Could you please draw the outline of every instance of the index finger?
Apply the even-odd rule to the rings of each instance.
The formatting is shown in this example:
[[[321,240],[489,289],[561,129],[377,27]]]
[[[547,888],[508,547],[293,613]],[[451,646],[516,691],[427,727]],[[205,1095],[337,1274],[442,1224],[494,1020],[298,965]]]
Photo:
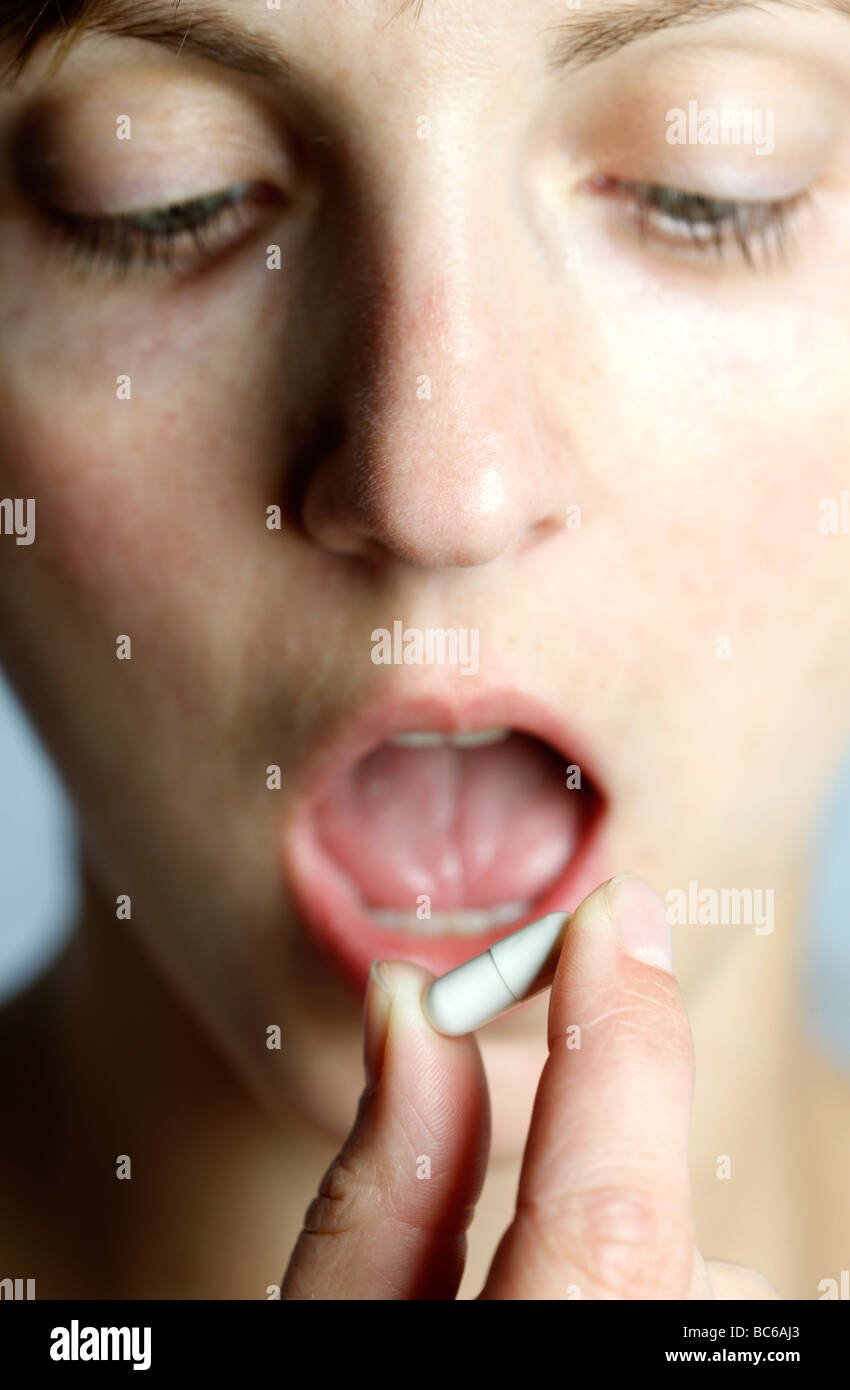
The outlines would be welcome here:
[[[569,926],[550,997],[549,1055],[540,1080],[521,1173],[516,1214],[499,1247],[481,1299],[672,1299],[688,1297],[695,1255],[688,1164],[688,1134],[693,1085],[693,1051],[689,1024],[672,970],[670,931],[661,899],[640,879],[624,875],[597,889],[579,906]]]

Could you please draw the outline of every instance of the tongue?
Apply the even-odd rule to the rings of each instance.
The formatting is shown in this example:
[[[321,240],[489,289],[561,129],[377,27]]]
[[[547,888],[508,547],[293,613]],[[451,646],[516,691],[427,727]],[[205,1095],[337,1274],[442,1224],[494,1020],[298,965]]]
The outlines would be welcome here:
[[[582,792],[566,787],[564,762],[539,741],[515,734],[503,743],[467,750],[447,745],[421,749],[384,744],[354,767],[333,788],[318,813],[318,826],[325,848],[359,889],[368,906],[413,910],[418,894],[430,895],[432,909],[481,908],[536,899],[564,869],[580,834]]]

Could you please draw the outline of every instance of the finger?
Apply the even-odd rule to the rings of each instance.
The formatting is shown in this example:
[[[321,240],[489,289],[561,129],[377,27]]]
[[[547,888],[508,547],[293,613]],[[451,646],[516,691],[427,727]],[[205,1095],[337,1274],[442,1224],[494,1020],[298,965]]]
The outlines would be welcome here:
[[[373,966],[364,1006],[367,1083],[351,1135],[321,1182],[318,1195],[309,1209],[282,1285],[281,1299],[453,1299],[457,1291],[465,1261],[467,1229],[483,1182],[489,1145],[489,1099],[478,1045],[474,1037],[446,1038],[435,1032],[421,1014],[420,999],[432,976],[420,967],[398,961],[381,963],[385,986]]]
[[[688,1169],[688,1133],[693,1084],[693,1059],[690,1029],[675,978],[658,963],[673,956],[663,902],[645,883],[631,876],[622,876],[585,898],[570,923],[552,989],[549,1016],[549,1054],[539,1084],[521,1175],[515,1219],[502,1240],[481,1298],[686,1298],[692,1285],[695,1252]],[[644,951],[655,964],[635,956]]]
[[[717,1296],[710,1278],[706,1263],[699,1250],[695,1248],[693,1252],[693,1258],[690,1283],[687,1298],[692,1301],[715,1300]]]
[[[774,1287],[762,1274],[752,1268],[721,1260],[711,1259],[706,1261],[706,1269],[713,1288],[715,1297],[719,1300],[779,1300],[780,1296]]]

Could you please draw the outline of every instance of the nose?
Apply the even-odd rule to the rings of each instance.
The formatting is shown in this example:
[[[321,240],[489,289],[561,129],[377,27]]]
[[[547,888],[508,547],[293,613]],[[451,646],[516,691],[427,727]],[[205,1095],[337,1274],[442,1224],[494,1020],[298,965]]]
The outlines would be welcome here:
[[[516,308],[485,268],[486,257],[459,253],[457,234],[449,247],[437,232],[425,240],[395,237],[395,265],[379,267],[356,316],[347,323],[343,422],[336,448],[315,462],[302,495],[302,524],[315,543],[337,554],[427,568],[479,567],[560,527],[570,500],[561,495],[568,483],[545,411],[536,409],[535,387],[515,331]]]

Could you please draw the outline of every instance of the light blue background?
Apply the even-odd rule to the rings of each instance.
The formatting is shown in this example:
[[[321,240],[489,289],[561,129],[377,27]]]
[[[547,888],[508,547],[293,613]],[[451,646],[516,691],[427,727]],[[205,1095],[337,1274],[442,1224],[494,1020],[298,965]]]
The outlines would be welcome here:
[[[16,700],[0,672],[0,1001],[16,992],[43,970],[72,931],[79,899],[77,878],[74,818],[50,764]],[[808,999],[809,1026],[819,1045],[850,1069],[850,857],[850,760],[825,818],[808,928],[808,978],[800,983]]]

